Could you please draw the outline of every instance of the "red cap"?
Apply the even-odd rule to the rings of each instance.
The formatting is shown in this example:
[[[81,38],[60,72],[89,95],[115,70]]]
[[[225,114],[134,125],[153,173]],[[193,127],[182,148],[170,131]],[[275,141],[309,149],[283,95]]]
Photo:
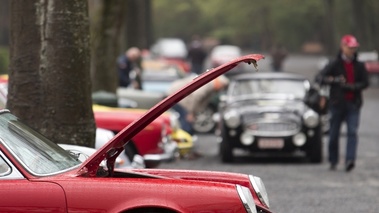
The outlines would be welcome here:
[[[352,35],[344,35],[341,40],[341,44],[345,45],[349,47],[358,47],[359,45],[359,44],[356,38]]]

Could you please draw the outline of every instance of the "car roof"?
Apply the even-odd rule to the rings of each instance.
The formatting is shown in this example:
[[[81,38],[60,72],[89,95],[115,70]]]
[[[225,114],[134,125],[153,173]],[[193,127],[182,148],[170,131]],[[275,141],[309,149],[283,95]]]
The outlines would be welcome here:
[[[287,72],[261,72],[257,71],[259,72],[246,72],[239,74],[237,74],[233,75],[232,80],[236,80],[236,81],[248,79],[268,79],[266,78],[273,79],[287,79],[302,80],[306,80],[308,79],[304,76],[300,74]]]

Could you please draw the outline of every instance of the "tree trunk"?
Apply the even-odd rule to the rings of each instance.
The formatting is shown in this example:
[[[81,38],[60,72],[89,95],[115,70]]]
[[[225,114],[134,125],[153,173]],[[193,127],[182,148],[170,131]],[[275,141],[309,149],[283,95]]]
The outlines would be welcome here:
[[[12,0],[11,5],[11,57],[8,107],[28,124],[56,143],[74,144],[94,147],[95,137],[95,123],[92,108],[90,75],[89,68],[90,63],[88,5],[86,1],[76,0],[54,1],[28,1]]]
[[[127,41],[126,45],[129,47],[135,46],[142,49],[147,49],[150,47],[152,40],[152,32],[151,28],[152,24],[151,15],[151,0],[127,0],[127,15],[126,20],[127,32],[126,37],[127,35]]]
[[[123,31],[125,30],[125,8],[126,2],[123,0],[116,0],[112,1],[106,0],[102,0],[95,10],[92,20],[93,20],[92,29],[92,64],[91,68],[93,87],[93,91],[97,91],[102,90],[115,93],[118,86],[118,78],[116,64],[116,60],[119,54],[125,51],[120,46]]]

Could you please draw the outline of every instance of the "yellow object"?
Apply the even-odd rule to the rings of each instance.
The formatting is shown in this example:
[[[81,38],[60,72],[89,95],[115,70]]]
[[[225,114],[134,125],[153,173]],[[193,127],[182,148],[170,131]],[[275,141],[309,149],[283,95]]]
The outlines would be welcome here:
[[[191,153],[194,146],[194,142],[192,136],[187,132],[182,129],[179,128],[174,131],[173,132],[171,136],[173,140],[177,142],[179,151],[181,157],[185,157],[187,155]]]
[[[190,154],[193,148],[194,144],[194,142],[192,136],[187,132],[182,129],[178,128],[174,128],[170,136],[173,141],[177,142],[178,148],[179,149],[180,157],[184,157],[189,154]],[[121,111],[133,113],[133,112],[137,112],[142,113],[148,111],[144,109],[127,108],[123,108],[111,107],[94,104],[93,106],[93,110],[96,111]],[[169,114],[171,112],[165,112],[165,114]]]

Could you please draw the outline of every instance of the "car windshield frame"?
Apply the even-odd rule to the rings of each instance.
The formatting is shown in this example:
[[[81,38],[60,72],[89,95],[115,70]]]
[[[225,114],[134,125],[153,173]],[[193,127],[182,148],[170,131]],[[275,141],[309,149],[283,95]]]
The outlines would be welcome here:
[[[229,97],[233,97],[233,99],[246,99],[246,97],[257,98],[270,98],[287,97],[291,97],[291,99],[304,99],[306,95],[309,88],[309,81],[302,79],[289,79],[267,78],[254,78],[252,79],[241,79],[237,81],[233,81],[229,87],[228,94]]]
[[[26,125],[15,116],[10,113],[9,110],[0,110],[0,132],[2,133],[0,137],[0,143],[6,147],[6,148],[27,171],[35,176],[47,176],[62,173],[79,167],[82,162],[78,158],[51,141],[36,131]]]

